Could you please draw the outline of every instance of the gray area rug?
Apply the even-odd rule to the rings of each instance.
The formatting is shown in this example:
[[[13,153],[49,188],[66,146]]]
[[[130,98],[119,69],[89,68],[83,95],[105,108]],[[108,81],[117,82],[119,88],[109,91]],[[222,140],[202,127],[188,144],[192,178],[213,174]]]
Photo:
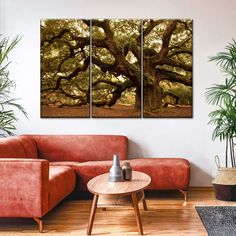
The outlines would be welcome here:
[[[209,236],[236,236],[236,207],[230,206],[206,206],[208,207],[203,206],[195,207],[207,231]]]

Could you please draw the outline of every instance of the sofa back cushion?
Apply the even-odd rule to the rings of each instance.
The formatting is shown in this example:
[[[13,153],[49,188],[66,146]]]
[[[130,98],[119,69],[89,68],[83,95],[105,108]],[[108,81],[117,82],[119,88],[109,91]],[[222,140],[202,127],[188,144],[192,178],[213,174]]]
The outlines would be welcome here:
[[[107,160],[111,160],[114,154],[118,154],[121,160],[127,159],[127,146],[128,140],[126,136],[116,135],[27,135],[34,139],[37,145],[38,153],[39,157],[46,159],[52,162],[55,161],[72,161],[83,162],[88,161]]]
[[[0,158],[37,158],[37,151],[36,144],[34,140],[28,137],[21,136],[18,136],[14,137],[0,138]]]

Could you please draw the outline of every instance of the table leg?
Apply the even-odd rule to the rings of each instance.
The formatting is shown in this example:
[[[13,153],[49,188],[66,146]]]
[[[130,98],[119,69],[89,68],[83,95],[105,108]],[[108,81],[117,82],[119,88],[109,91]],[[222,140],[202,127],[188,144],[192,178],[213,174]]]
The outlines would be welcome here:
[[[136,219],[137,224],[138,228],[140,234],[143,235],[143,231],[141,219],[139,210],[138,205],[138,203],[136,193],[132,193],[132,200],[135,213]]]
[[[142,205],[143,203],[143,208],[146,212],[148,210],[146,202],[144,190],[142,194],[143,194]]]
[[[95,216],[97,205],[99,195],[96,195],[95,193],[93,200],[91,211],[88,225],[87,230],[87,234],[90,235],[91,235],[93,224]]]

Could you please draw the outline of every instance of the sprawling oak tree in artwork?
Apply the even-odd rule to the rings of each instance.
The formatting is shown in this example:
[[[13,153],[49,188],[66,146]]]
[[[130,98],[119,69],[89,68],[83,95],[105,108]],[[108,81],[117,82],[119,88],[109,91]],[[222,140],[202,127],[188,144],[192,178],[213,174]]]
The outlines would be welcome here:
[[[165,20],[161,19],[153,20],[108,20],[56,20],[44,20],[41,24],[41,103],[43,116],[89,116],[90,92],[92,96],[92,117],[140,117],[141,105],[143,101],[143,117],[192,117],[192,20]],[[91,89],[89,79],[90,65],[92,73]]]
[[[140,106],[141,102],[141,20],[113,20],[92,20],[92,85],[93,117],[141,117],[141,112]]]
[[[144,95],[144,117],[192,117],[192,20],[160,20],[145,20],[143,23],[143,61]]]
[[[89,110],[90,96],[89,81],[90,45],[89,47],[90,37],[90,32],[89,25],[81,20],[75,20],[68,19],[59,20],[55,19],[41,20],[41,117],[89,117]]]

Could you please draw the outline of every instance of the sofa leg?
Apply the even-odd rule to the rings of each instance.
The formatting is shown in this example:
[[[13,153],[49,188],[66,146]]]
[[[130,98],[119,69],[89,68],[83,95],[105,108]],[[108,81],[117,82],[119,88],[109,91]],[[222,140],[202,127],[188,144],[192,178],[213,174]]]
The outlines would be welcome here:
[[[184,198],[184,203],[181,205],[186,206],[187,202],[187,191],[180,189],[178,190],[183,194]]]
[[[43,233],[43,220],[40,218],[35,217],[33,218],[38,224],[38,228],[40,233]]]

